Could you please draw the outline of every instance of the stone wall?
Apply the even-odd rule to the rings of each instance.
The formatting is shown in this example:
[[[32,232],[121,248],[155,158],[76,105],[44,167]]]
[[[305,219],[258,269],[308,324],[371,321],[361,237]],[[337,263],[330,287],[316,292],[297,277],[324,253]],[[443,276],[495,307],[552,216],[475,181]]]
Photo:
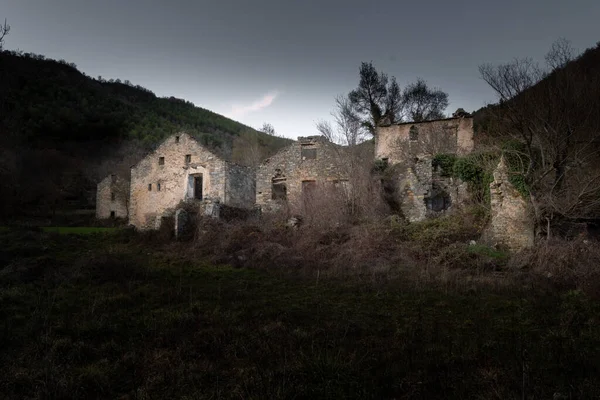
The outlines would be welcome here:
[[[217,156],[206,149],[190,136],[184,133],[180,133],[167,138],[157,149],[147,156],[131,169],[131,182],[129,212],[129,223],[139,229],[152,229],[159,225],[160,217],[167,212],[173,212],[180,201],[189,199],[194,197],[194,178],[202,175],[202,194],[204,199],[223,201],[225,197],[225,184],[227,172],[227,163]]]
[[[229,163],[227,171],[227,176],[225,184],[225,199],[224,203],[229,206],[243,208],[251,208],[254,206],[256,198],[256,189],[255,170],[249,167]]]
[[[534,220],[528,202],[515,188],[509,181],[509,174],[507,166],[503,157],[493,174],[494,180],[490,185],[491,220],[483,236],[483,240],[493,245],[501,245],[506,247],[511,250],[516,251],[533,246],[534,242]]]
[[[473,132],[473,117],[459,117],[439,120],[414,123],[403,123],[377,127],[375,159],[387,159],[390,164],[394,164],[405,161],[409,158],[426,155],[431,156],[442,153],[449,153],[461,155],[471,153],[474,147]]]
[[[96,203],[96,218],[100,219],[115,218],[128,218],[128,212],[129,186],[129,181],[122,177],[115,175],[109,175],[102,180],[97,186]]]
[[[303,182],[313,181],[317,187],[338,181],[348,180],[348,164],[344,162],[346,156],[345,149],[330,142],[322,136],[298,137],[298,141],[293,143],[265,161],[258,167],[256,175],[256,203],[265,211],[278,209],[285,205],[290,206],[293,211],[299,209],[301,203],[303,190]],[[274,184],[285,188],[285,196],[288,200],[276,199],[278,193],[273,194]]]

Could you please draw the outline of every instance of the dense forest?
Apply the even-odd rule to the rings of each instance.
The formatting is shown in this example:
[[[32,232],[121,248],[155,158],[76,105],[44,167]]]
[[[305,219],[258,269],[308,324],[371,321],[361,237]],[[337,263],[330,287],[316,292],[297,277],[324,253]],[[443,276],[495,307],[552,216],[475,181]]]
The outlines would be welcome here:
[[[287,144],[289,140],[261,132],[208,110],[194,106],[191,102],[173,97],[160,98],[149,90],[126,81],[92,78],[77,70],[76,66],[63,60],[57,61],[33,54],[3,50],[0,55],[0,177],[4,183],[0,194],[3,198],[0,215],[5,218],[29,212],[51,213],[68,208],[93,208],[95,184],[104,174],[126,170],[165,137],[178,131],[186,131],[219,155],[237,162],[255,163],[257,158],[265,157]]]

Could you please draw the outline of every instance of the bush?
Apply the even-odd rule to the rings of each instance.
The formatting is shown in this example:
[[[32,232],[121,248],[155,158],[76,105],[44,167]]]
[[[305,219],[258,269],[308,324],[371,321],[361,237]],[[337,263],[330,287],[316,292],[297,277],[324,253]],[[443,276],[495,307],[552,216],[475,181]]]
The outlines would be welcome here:
[[[457,156],[453,154],[436,154],[432,160],[432,168],[440,168],[442,176],[453,176],[454,172],[454,166],[457,160]]]
[[[511,266],[525,268],[530,271],[535,282],[543,285],[547,284],[556,289],[578,289],[593,297],[600,298],[600,259],[600,247],[596,241],[580,240],[574,240],[570,241],[558,239],[554,239],[540,243],[536,247],[524,251],[514,256],[511,261]]]

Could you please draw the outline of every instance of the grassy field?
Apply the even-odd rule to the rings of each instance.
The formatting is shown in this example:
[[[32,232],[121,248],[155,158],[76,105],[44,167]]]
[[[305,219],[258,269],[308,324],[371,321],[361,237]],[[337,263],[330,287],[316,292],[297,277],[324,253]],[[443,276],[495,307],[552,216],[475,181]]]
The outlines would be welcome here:
[[[4,231],[0,231],[0,398],[215,399],[417,398],[542,399],[598,398],[600,394],[600,304],[577,291],[560,292],[520,289],[450,291],[416,288],[400,281],[374,284],[355,279],[310,279],[268,271],[207,265],[184,252],[185,244],[152,245],[127,232],[117,231],[110,235],[60,235],[52,232]]]

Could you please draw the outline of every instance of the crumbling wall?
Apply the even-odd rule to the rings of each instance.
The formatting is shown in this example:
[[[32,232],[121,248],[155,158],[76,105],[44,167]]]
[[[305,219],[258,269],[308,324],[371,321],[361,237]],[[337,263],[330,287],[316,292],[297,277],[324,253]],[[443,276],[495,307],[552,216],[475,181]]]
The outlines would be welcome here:
[[[97,185],[96,204],[96,218],[100,219],[117,218],[128,218],[129,180],[113,174],[106,177]]]
[[[387,159],[390,164],[405,162],[410,157],[427,155],[431,156],[441,153],[451,153],[460,155],[469,154],[474,149],[473,130],[473,118],[462,116],[432,121],[411,122],[379,126],[377,130],[375,152],[375,159]]]
[[[396,201],[400,203],[400,209],[409,222],[421,221],[427,218],[437,216],[457,208],[471,200],[466,183],[457,178],[441,175],[440,171],[433,166],[431,157],[416,157],[403,163],[399,163],[394,166],[396,171],[394,175],[399,196]]]
[[[494,179],[490,186],[491,220],[483,236],[483,240],[491,244],[505,246],[511,250],[516,251],[533,246],[534,242],[534,220],[528,203],[526,200],[509,181],[509,174],[508,169],[503,156],[493,174]]]
[[[173,212],[180,201],[193,198],[193,177],[202,175],[202,191],[203,199],[221,201],[225,200],[225,184],[227,172],[227,163],[217,156],[203,147],[190,136],[184,133],[180,133],[167,138],[157,149],[143,159],[131,169],[131,182],[129,212],[129,223],[139,229],[152,229],[160,225],[160,218],[164,213]]]
[[[228,164],[227,172],[227,176],[225,184],[225,203],[229,206],[243,208],[251,208],[254,206],[256,198],[256,186],[255,171],[253,168],[234,164]]]
[[[431,158],[423,158],[421,159],[415,159],[407,169],[405,174],[401,178],[399,185],[402,194],[401,205],[401,209],[405,217],[411,222],[421,221],[426,218],[427,214],[426,199],[431,190],[432,178],[432,167]]]
[[[265,211],[278,209],[284,206],[289,206],[293,209],[298,208],[302,198],[302,188],[303,182],[313,181],[318,186],[337,181],[343,181],[348,179],[348,165],[345,161],[346,157],[345,149],[330,142],[322,136],[299,137],[299,139],[265,161],[258,167],[256,175],[256,203]],[[281,198],[281,192],[274,193],[274,183],[279,189],[285,187],[285,200]]]

